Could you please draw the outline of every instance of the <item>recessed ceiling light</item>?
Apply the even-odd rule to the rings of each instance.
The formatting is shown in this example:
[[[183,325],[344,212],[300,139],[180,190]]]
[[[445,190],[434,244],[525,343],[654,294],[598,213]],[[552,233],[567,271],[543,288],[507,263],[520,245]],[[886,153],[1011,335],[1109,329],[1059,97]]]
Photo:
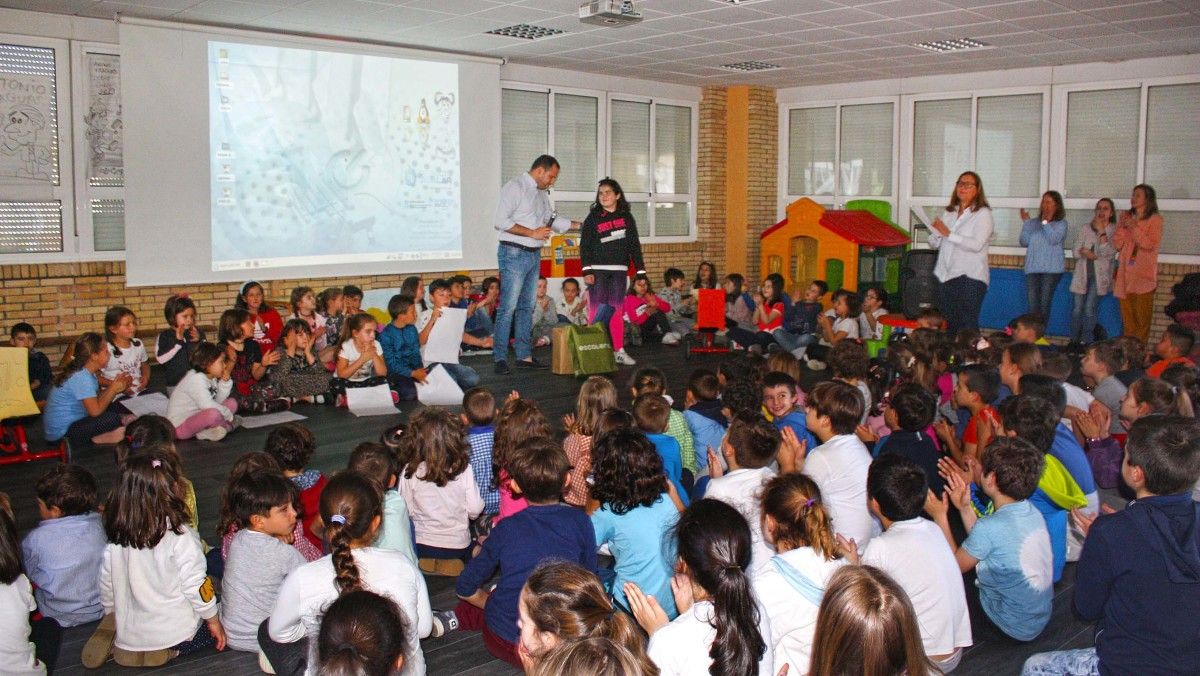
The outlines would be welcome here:
[[[954,52],[989,48],[991,45],[969,38],[954,39],[933,41],[915,43],[913,46],[938,53]]]
[[[777,65],[760,61],[745,61],[735,63],[725,64],[719,67],[725,69],[746,72],[763,71],[781,68]]]
[[[529,40],[534,40],[564,33],[565,31],[561,29],[539,26],[528,24],[519,24],[511,26],[489,30],[485,33],[490,34]]]

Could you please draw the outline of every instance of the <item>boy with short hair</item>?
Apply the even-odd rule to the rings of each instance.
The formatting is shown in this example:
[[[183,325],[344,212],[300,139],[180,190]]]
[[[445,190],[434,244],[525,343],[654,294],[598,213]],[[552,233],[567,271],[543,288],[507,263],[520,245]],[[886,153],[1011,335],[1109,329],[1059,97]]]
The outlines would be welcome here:
[[[937,525],[921,517],[930,488],[925,470],[910,458],[885,453],[874,460],[868,470],[867,489],[869,510],[882,522],[883,533],[868,544],[859,561],[854,542],[839,538],[842,551],[852,562],[878,567],[896,580],[909,596],[918,620],[925,652],[941,673],[948,673],[958,666],[964,648],[972,645],[971,626],[962,575],[953,553],[944,546],[944,536]]]
[[[745,517],[750,526],[752,543],[751,575],[767,566],[775,552],[763,537],[761,510],[759,495],[762,486],[777,474],[769,466],[776,457],[782,439],[777,428],[760,417],[738,417],[733,420],[720,450],[729,468],[728,472],[723,472],[714,452],[708,462],[711,477],[704,497],[720,500],[732,506]]]
[[[865,424],[870,413],[873,403],[870,389],[867,383],[870,369],[870,358],[864,346],[860,342],[843,340],[829,350],[827,358],[828,364],[834,378],[856,387],[863,396],[864,402],[864,409],[859,424]]]
[[[1065,407],[1062,422],[1069,429],[1071,425],[1073,415],[1080,411],[1088,411],[1095,400],[1093,395],[1082,388],[1073,384],[1068,381],[1073,371],[1074,367],[1072,360],[1067,354],[1057,351],[1048,351],[1043,354],[1042,367],[1037,373],[1053,378],[1061,387],[1065,394]]]
[[[595,536],[591,520],[583,510],[559,502],[568,479],[570,464],[561,445],[549,439],[535,438],[522,443],[506,468],[515,492],[522,493],[529,507],[499,522],[457,580],[455,590],[461,601],[453,612],[462,630],[482,630],[485,646],[491,654],[518,668],[522,665],[516,651],[519,642],[518,609],[521,590],[530,574],[542,561],[559,558],[594,572],[597,567]],[[498,572],[500,578],[491,593],[480,588]]]
[[[948,488],[940,499],[930,496],[924,507],[939,527],[954,554],[961,573],[976,569],[980,603],[987,617],[1005,634],[1019,641],[1030,641],[1037,637],[1050,620],[1053,597],[1053,558],[1045,522],[1028,499],[1035,491],[1043,471],[1046,455],[1020,437],[1000,437],[983,448],[979,462],[971,462],[969,473],[951,472],[947,475]],[[971,499],[969,485],[974,481],[996,506],[991,514],[978,517]],[[948,510],[952,504],[959,512],[968,535],[960,547],[956,542],[948,522]]]
[[[1155,353],[1160,359],[1147,368],[1146,375],[1158,379],[1166,369],[1175,364],[1182,364],[1194,369],[1195,363],[1189,358],[1195,342],[1195,335],[1192,330],[1177,323],[1173,323],[1167,327],[1155,348]]]
[[[1092,518],[1076,518],[1087,536],[1076,571],[1073,607],[1079,618],[1095,622],[1096,647],[1035,655],[1025,663],[1025,674],[1071,674],[1194,673],[1200,662],[1200,613],[1195,612],[1200,606],[1200,505],[1191,499],[1191,489],[1200,476],[1200,426],[1194,418],[1146,416],[1132,424],[1120,473],[1137,497],[1124,510]]]
[[[667,318],[675,338],[681,338],[691,332],[692,322],[689,318],[695,316],[695,298],[685,290],[686,278],[683,272],[677,268],[670,267],[664,273],[664,286],[658,293],[659,297],[666,302],[670,307]]]
[[[398,489],[401,468],[398,458],[383,444],[376,442],[362,442],[355,447],[348,460],[347,469],[361,474],[375,483],[383,497],[383,518],[374,543],[374,547],[401,552],[417,567],[418,563],[412,535],[412,523],[405,499]]]
[[[379,337],[384,359],[387,366],[389,387],[398,394],[401,400],[415,400],[418,396],[416,384],[425,382],[427,372],[423,365],[421,356],[419,335],[414,324],[417,317],[416,305],[412,296],[396,294],[389,300],[388,311],[392,320],[383,330]]]
[[[708,369],[696,369],[689,377],[683,415],[694,440],[696,461],[698,468],[697,483],[707,471],[708,458],[707,450],[719,450],[730,420],[723,411],[723,404],[720,398],[720,385],[717,375]]]
[[[349,317],[361,312],[361,305],[364,295],[363,290],[357,286],[352,284],[348,284],[342,287],[343,309],[343,316]]]
[[[38,510],[43,521],[24,538],[21,546],[25,572],[33,586],[38,607],[42,613],[64,627],[78,626],[102,618],[103,610],[97,584],[107,539],[100,515],[96,510],[97,488],[95,478],[83,466],[59,464],[48,470],[36,483]]]
[[[995,401],[999,393],[1000,385],[1000,376],[998,370],[985,364],[971,364],[960,368],[955,388],[952,395],[956,406],[967,409],[970,417],[963,432],[961,449],[952,435],[939,435],[947,445],[950,453],[956,462],[962,463],[964,455],[978,458],[980,449],[990,441],[1000,425],[999,414],[990,402]]]
[[[18,322],[11,327],[10,338],[10,346],[15,347],[21,347],[28,350],[28,374],[30,386],[34,400],[43,407],[53,386],[53,375],[48,357],[43,353],[35,349],[37,336],[36,331],[32,325],[26,322]]]
[[[932,490],[940,495],[944,487],[944,483],[938,471],[938,462],[941,455],[927,431],[935,416],[937,407],[936,397],[926,389],[914,383],[907,383],[897,387],[890,400],[890,405],[884,410],[884,420],[892,433],[876,441],[874,448],[875,457],[880,458],[886,455],[896,455],[909,459],[922,469]]]
[[[878,526],[868,511],[865,491],[867,474],[871,459],[869,452],[855,433],[863,408],[862,395],[854,386],[838,381],[826,381],[815,386],[807,399],[807,427],[822,444],[804,454],[798,454],[794,459],[784,452],[779,455],[781,472],[801,471],[817,483],[831,515],[834,532],[856,541],[863,548],[877,531]]]
[[[1125,431],[1121,423],[1119,414],[1122,400],[1126,394],[1127,388],[1115,375],[1121,368],[1120,350],[1112,339],[1093,343],[1086,348],[1081,363],[1081,374],[1095,385],[1092,390],[1093,397],[1109,410],[1111,418],[1109,434],[1123,434]]]
[[[493,423],[496,413],[495,399],[489,390],[481,387],[476,387],[464,392],[462,420],[467,429],[467,440],[470,448],[469,461],[479,491],[484,503],[483,516],[489,518],[499,513],[500,503],[499,491],[492,484],[493,469],[494,429]]]
[[[807,288],[801,301],[793,304],[786,313],[782,326],[773,332],[776,342],[799,359],[803,358],[808,346],[816,342],[818,338],[817,333],[820,329],[818,319],[824,309],[820,299],[828,292],[828,286],[824,280],[814,280]]]
[[[683,468],[680,445],[675,438],[666,433],[671,407],[660,394],[645,393],[636,397],[633,403],[633,416],[638,427],[654,445],[663,463],[665,474],[675,487],[685,506],[687,505],[689,492],[682,482]]]
[[[424,347],[434,326],[442,314],[443,309],[449,306],[451,298],[450,291],[451,285],[449,281],[444,279],[437,279],[430,284],[428,294],[429,308],[419,315],[416,326],[420,345]],[[440,363],[463,391],[479,385],[480,380],[479,374],[472,368],[463,364]],[[462,344],[482,348],[491,348],[494,340],[490,337],[480,338],[464,331],[461,338]],[[431,362],[425,365],[428,370],[437,364]]]
[[[1144,367],[1147,347],[1144,341],[1135,336],[1123,335],[1113,339],[1117,346],[1121,356],[1122,368],[1115,375],[1127,388],[1146,375]]]
[[[320,497],[327,482],[326,477],[318,470],[306,467],[315,451],[315,437],[307,427],[299,423],[290,422],[274,427],[266,439],[264,451],[276,459],[284,476],[293,482],[298,490],[301,508],[299,516],[304,524],[304,535],[318,550],[323,550],[322,538],[314,529],[314,525],[320,517],[319,511]]]
[[[558,321],[558,317],[554,299],[548,295],[548,281],[546,277],[539,275],[536,285],[535,296],[533,303],[532,333],[535,347],[542,347],[550,344],[552,331]]]
[[[777,371],[772,371],[763,376],[762,401],[776,428],[781,430],[785,427],[791,428],[799,440],[806,441],[811,448],[815,448],[817,444],[816,439],[807,428],[806,415],[797,405],[797,384],[791,375]]]
[[[1046,321],[1039,313],[1027,313],[1019,316],[1012,321],[1012,336],[1015,343],[1027,343],[1042,346],[1050,346],[1049,342],[1045,337]]]
[[[580,294],[581,288],[578,280],[572,277],[564,280],[561,284],[561,297],[556,304],[556,311],[558,322],[568,324],[573,324],[582,326],[588,324],[588,313],[587,302]]]
[[[870,286],[863,291],[861,313],[859,317],[860,335],[864,340],[882,340],[884,325],[878,320],[887,313],[886,305],[888,298],[887,291],[881,286]]]
[[[238,530],[230,545],[222,579],[221,622],[226,631],[228,645],[236,650],[256,652],[260,649],[257,638],[259,627],[272,613],[283,581],[293,571],[308,562],[297,550],[283,541],[294,529],[297,517],[294,505],[297,488],[277,472],[261,471],[240,476],[230,487],[229,500]]]

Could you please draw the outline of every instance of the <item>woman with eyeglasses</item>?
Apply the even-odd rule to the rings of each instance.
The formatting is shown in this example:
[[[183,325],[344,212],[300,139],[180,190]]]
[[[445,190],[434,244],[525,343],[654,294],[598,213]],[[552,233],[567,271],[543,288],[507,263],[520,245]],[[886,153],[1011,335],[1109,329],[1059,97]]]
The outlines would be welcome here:
[[[939,252],[934,271],[939,283],[939,308],[948,320],[948,333],[953,336],[962,328],[977,328],[980,309],[989,284],[988,250],[994,226],[991,213],[979,175],[970,170],[960,175],[949,203],[943,215],[932,223],[928,244]]]
[[[1129,211],[1120,214],[1112,243],[1118,252],[1118,263],[1113,286],[1114,295],[1119,299],[1124,334],[1138,337],[1143,341],[1148,340],[1153,314],[1153,297],[1157,282],[1158,255],[1163,235],[1164,220],[1159,212],[1154,188],[1146,184],[1139,184],[1132,189]]]

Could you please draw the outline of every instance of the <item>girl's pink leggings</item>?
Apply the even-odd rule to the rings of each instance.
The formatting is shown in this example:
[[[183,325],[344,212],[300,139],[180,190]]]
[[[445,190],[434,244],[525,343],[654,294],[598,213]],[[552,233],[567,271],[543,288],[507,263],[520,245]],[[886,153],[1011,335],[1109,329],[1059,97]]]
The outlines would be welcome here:
[[[616,352],[623,349],[624,335],[624,311],[623,307],[613,307],[612,315],[609,321],[609,330],[613,351]],[[594,322],[596,315],[602,304],[595,304],[589,303],[589,323]]]
[[[220,426],[229,430],[233,427],[232,423],[227,421],[219,410],[214,408],[201,411],[191,416],[176,428],[176,438],[182,440],[191,438],[204,429]],[[236,413],[238,407],[236,401],[231,397],[220,404],[232,413]]]

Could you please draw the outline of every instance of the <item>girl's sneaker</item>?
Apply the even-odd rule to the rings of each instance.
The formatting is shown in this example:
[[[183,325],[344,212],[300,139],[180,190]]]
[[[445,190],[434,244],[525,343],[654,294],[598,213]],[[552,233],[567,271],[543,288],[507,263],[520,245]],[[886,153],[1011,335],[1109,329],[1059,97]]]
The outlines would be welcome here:
[[[679,344],[680,340],[680,337],[678,333],[672,331],[664,334],[661,340],[662,344],[670,346]]]
[[[200,440],[215,442],[220,441],[226,437],[228,431],[222,425],[208,428],[202,430],[196,434],[196,438]]]
[[[433,618],[433,625],[431,637],[436,638],[458,629],[459,625],[459,620],[453,610],[435,610],[432,612]]]
[[[623,347],[621,350],[614,352],[614,360],[619,364],[629,366],[635,365],[636,361],[624,351]]]

